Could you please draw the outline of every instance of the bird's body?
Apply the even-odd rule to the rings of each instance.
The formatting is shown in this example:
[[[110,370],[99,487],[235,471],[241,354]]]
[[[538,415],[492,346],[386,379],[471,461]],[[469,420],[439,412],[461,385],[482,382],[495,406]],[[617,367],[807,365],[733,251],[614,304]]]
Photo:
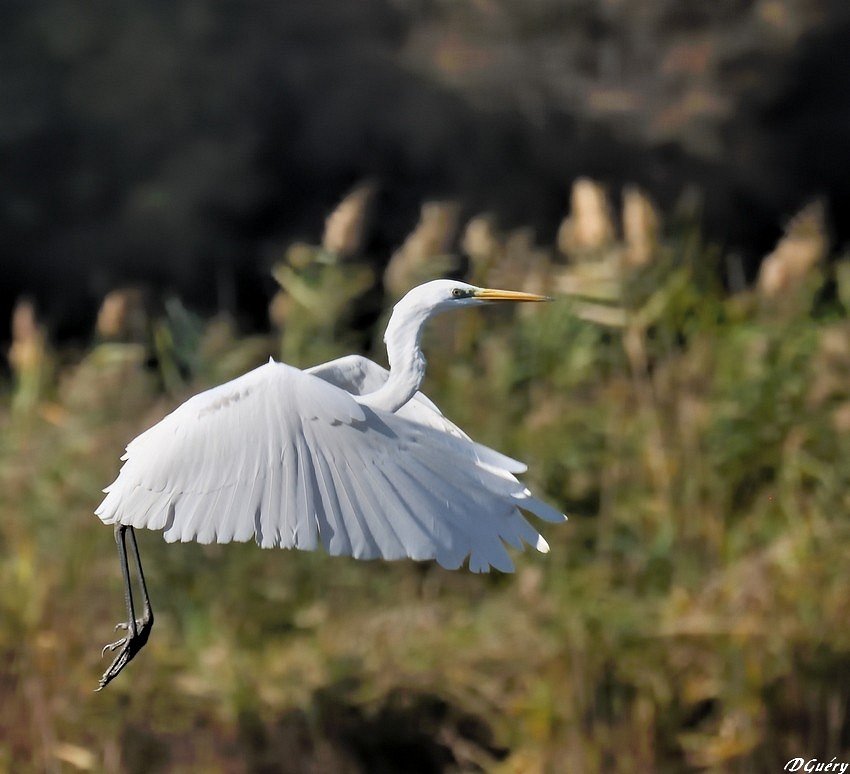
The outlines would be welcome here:
[[[455,307],[496,300],[532,301],[545,299],[528,294],[485,290],[454,281],[438,280],[412,290],[396,307],[385,336],[391,370],[360,356],[349,356],[304,371],[272,361],[234,380],[194,396],[128,445],[121,471],[96,512],[102,520],[120,530],[138,527],[163,530],[166,541],[225,542],[255,540],[260,546],[312,550],[322,546],[331,555],[350,555],[360,559],[432,559],[452,570],[469,558],[470,571],[513,570],[505,543],[520,549],[525,541],[545,552],[549,547],[520,511],[529,511],[548,521],[564,521],[564,516],[533,496],[516,477],[526,466],[472,440],[441,414],[435,405],[418,391],[426,366],[418,344],[425,321],[435,313]],[[112,675],[108,669],[101,685],[112,679],[133,654]]]

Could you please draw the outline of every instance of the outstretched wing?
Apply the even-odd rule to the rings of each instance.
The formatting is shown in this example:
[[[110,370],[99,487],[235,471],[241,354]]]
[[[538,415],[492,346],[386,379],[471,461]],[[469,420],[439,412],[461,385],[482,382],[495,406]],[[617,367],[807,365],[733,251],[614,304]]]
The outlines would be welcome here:
[[[553,522],[565,517],[535,498],[512,474],[506,457],[425,422],[362,407],[349,393],[316,376],[272,361],[235,380],[195,396],[129,444],[122,469],[96,512],[104,522],[163,530],[167,541],[227,542],[254,539],[263,547],[293,547],[312,551],[321,543],[330,554],[384,559],[433,559],[449,569],[459,567],[468,555],[471,571],[513,570],[504,542],[521,549],[523,540],[547,551],[546,543],[519,511],[520,507]]]

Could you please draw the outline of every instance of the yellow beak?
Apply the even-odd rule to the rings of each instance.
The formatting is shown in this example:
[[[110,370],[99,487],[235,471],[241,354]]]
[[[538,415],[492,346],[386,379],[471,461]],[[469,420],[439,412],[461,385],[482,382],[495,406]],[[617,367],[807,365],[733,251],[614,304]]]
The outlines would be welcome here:
[[[483,300],[490,301],[532,302],[545,302],[553,300],[550,297],[523,292],[506,290],[491,289],[487,288],[474,291],[472,297]]]

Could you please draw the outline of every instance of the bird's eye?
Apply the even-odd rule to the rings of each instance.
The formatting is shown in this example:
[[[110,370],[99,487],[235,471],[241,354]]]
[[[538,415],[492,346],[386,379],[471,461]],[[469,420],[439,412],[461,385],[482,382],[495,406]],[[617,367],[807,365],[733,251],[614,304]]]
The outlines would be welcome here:
[[[452,290],[452,296],[455,298],[462,298],[467,295],[467,291],[461,288],[456,288]]]

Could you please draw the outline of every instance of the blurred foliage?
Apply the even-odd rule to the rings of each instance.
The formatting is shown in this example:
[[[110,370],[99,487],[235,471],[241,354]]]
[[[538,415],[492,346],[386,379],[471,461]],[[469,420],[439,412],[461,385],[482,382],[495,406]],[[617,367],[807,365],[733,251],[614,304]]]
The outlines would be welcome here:
[[[349,342],[344,337],[345,323],[351,321],[350,313],[353,302],[374,284],[374,272],[367,266],[351,263],[343,264],[337,255],[316,247],[297,243],[287,251],[285,261],[273,267],[273,276],[282,289],[272,300],[270,311],[273,320],[282,330],[281,358],[295,365],[306,366],[314,356],[319,360],[330,359],[344,353]]]
[[[111,532],[90,515],[125,443],[194,391],[240,373],[277,348],[269,338],[240,339],[224,318],[200,323],[175,304],[147,327],[155,333],[143,341],[104,341],[85,353],[67,353],[53,370],[32,314],[13,350],[39,342],[39,357],[12,357],[15,379],[3,391],[0,422],[0,769],[15,771],[553,771],[778,771],[790,757],[850,757],[850,597],[847,593],[850,551],[850,262],[840,258],[827,265],[811,260],[811,242],[793,235],[776,254],[807,250],[780,293],[756,289],[728,296],[716,280],[719,252],[702,241],[696,224],[663,219],[632,191],[623,242],[606,197],[592,196],[609,220],[595,232],[576,210],[562,232],[568,259],[535,244],[527,232],[499,233],[489,218],[475,218],[463,232],[470,276],[477,282],[570,294],[545,307],[477,310],[438,319],[428,335],[426,391],[453,420],[479,440],[529,462],[528,484],[571,513],[569,524],[545,530],[552,554],[522,556],[516,576],[477,576],[412,562],[368,563],[316,554],[261,551],[252,545],[166,545],[155,533],[139,535],[157,618],[155,634],[137,661],[103,694],[92,693],[104,664],[98,654],[123,610]],[[363,293],[376,291],[355,250],[329,251],[326,246],[293,246],[277,270],[282,351],[298,363],[336,353]],[[823,229],[814,241],[827,253]]]

